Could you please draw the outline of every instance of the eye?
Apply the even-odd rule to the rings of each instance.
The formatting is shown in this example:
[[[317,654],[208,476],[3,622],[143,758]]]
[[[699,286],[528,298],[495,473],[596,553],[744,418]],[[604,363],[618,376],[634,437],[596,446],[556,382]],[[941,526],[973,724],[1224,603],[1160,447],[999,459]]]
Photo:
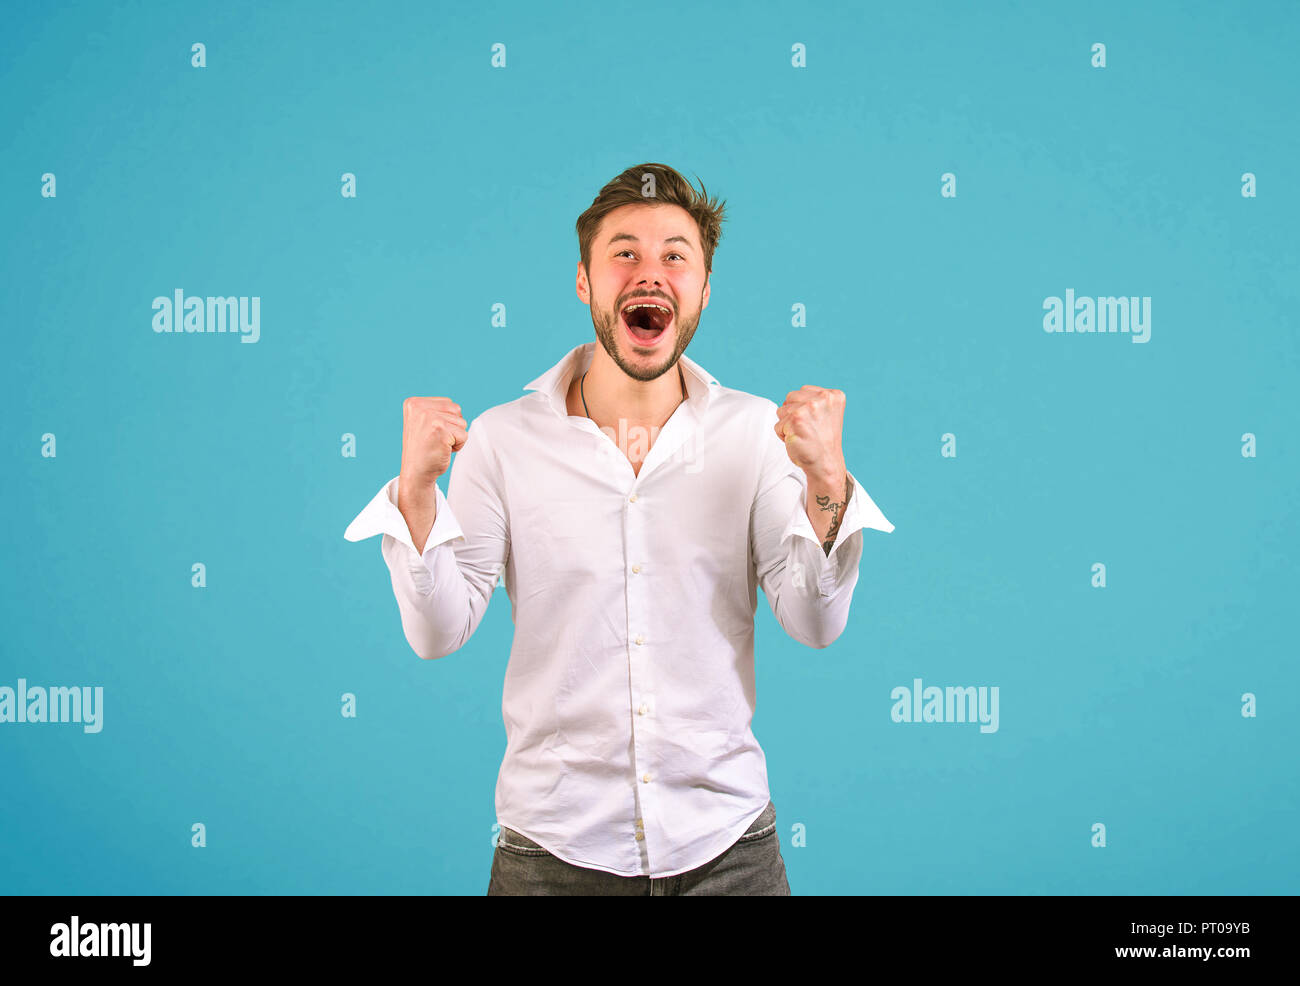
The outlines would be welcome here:
[[[616,257],[626,254],[631,254],[632,252],[629,247],[624,249],[615,254]],[[669,255],[671,257],[675,257],[684,261],[687,259],[684,256],[675,252]]]

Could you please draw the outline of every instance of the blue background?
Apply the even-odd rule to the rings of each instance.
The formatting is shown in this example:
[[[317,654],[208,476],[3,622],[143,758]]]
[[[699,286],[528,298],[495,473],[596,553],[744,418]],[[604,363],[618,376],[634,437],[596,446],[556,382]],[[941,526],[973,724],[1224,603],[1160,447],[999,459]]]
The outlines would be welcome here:
[[[0,169],[4,556],[0,685],[103,685],[104,731],[87,736],[78,725],[0,724],[0,891],[25,894],[484,893],[492,854],[493,790],[505,740],[499,704],[512,627],[503,589],[462,651],[424,663],[406,646],[378,540],[345,543],[342,529],[399,468],[403,397],[451,394],[470,417],[505,401],[594,331],[574,288],[577,217],[609,178],[642,161],[665,161],[729,203],[707,311],[687,353],[726,385],[777,400],[807,382],[847,391],[847,463],[897,530],[868,533],[848,629],[830,649],[815,652],[786,637],[759,596],[755,733],[765,750],[793,893],[1278,894],[1298,891],[1294,614],[1297,462],[1297,7],[1292,4],[753,4],[738,14],[692,4],[606,5],[130,4],[10,9],[0,40]],[[261,340],[152,332],[152,298],[186,294],[261,296]],[[1152,337],[1044,334],[1042,300],[1077,293],[1152,297]],[[1000,687],[1000,728],[891,722],[892,687],[928,683]],[[957,174],[957,199],[940,197],[940,174]],[[340,717],[342,693],[358,695],[358,718]],[[357,199],[339,196],[342,173],[357,174]],[[1258,719],[1241,717],[1242,693],[1258,695]],[[507,44],[508,68],[489,66],[493,43]],[[1258,175],[1258,199],[1239,194],[1245,171]],[[191,43],[207,45],[207,68],[190,67]],[[1107,68],[1090,67],[1092,43],[1107,44]],[[57,174],[57,198],[40,197],[42,173]],[[1258,435],[1258,458],[1240,455],[1242,433]],[[207,565],[207,588],[190,587],[192,563]],[[207,848],[190,847],[192,823],[207,825]],[[490,326],[494,303],[507,305],[509,328]],[[40,456],[43,433],[57,435],[58,458]],[[793,303],[807,305],[808,327],[790,327]],[[807,45],[807,68],[790,67],[793,43]],[[1090,586],[1093,563],[1106,563],[1108,587]],[[1092,823],[1107,825],[1107,848],[1091,846]],[[357,458],[340,455],[342,434],[357,435]],[[939,456],[950,431],[959,456]]]

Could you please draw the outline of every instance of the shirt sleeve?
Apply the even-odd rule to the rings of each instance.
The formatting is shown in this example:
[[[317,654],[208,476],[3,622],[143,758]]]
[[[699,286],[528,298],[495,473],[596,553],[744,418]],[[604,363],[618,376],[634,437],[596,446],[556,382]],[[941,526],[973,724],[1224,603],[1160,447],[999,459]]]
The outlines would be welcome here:
[[[479,625],[499,579],[504,575],[509,543],[502,500],[499,466],[479,418],[469,426],[466,442],[452,464],[447,496],[435,485],[435,520],[422,551],[416,551],[410,530],[396,503],[400,477],[393,477],[350,524],[343,536],[351,542],[382,534],[381,551],[389,571],[406,638],[416,655],[427,660],[445,656],[464,646]]]
[[[893,532],[894,528],[868,495],[850,469],[848,476],[852,492],[829,556],[824,551],[806,511],[807,481],[803,471],[791,462],[773,428],[777,421],[774,404],[764,443],[763,466],[751,516],[751,545],[757,578],[780,626],[794,639],[810,647],[823,648],[835,641],[846,626],[853,590],[857,582],[865,529]]]

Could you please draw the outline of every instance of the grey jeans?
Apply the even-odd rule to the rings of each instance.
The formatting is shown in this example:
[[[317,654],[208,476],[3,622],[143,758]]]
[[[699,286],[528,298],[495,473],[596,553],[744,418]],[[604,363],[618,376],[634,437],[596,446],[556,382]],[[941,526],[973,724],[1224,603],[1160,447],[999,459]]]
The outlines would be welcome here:
[[[567,863],[512,829],[501,826],[491,868],[487,895],[787,895],[791,895],[776,827],[774,803],[770,799],[766,808],[733,845],[711,861],[679,875],[661,878],[645,876],[626,877]]]

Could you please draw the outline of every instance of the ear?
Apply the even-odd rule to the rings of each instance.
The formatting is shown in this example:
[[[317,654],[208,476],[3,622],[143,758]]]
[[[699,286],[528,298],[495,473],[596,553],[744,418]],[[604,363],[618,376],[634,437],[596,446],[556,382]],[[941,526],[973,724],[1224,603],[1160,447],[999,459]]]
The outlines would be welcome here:
[[[576,284],[576,291],[578,296],[583,303],[589,305],[591,297],[590,292],[590,286],[587,278],[586,271],[580,259],[577,266]]]
[[[702,310],[707,307],[710,294],[710,282],[711,274],[706,277],[706,283],[702,292],[701,309]]]

